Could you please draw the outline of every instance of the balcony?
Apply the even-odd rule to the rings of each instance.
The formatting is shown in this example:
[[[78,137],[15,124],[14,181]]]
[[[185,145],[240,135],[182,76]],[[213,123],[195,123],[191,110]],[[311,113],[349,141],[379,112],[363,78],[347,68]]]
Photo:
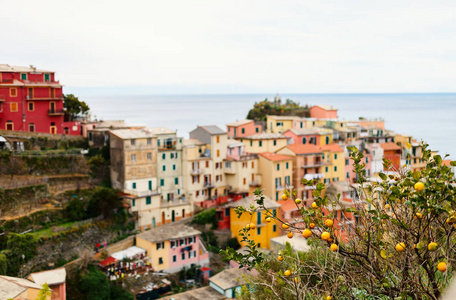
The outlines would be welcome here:
[[[182,205],[189,204],[187,201],[186,203],[184,199],[174,199],[172,200],[161,200],[160,205],[161,208],[177,206]]]
[[[316,173],[312,174],[306,174],[304,175],[304,179],[309,180],[321,179],[325,177],[324,173]]]
[[[48,110],[48,115],[51,116],[59,116],[64,115],[64,111],[63,109],[59,110],[54,109],[52,110]]]
[[[0,95],[0,102],[5,102],[5,96],[4,95]]]
[[[55,97],[50,97],[36,98],[32,96],[28,96],[28,95],[25,97],[27,101],[59,101],[63,100],[63,95]]]
[[[310,162],[308,165],[307,163],[301,166],[303,168],[312,168],[321,167],[325,165],[325,162],[323,160],[319,160],[319,161]]]
[[[227,168],[225,166],[224,171],[224,173],[227,174],[236,174],[236,173],[233,167]]]
[[[198,175],[200,175],[204,172],[203,171],[202,169],[192,169],[190,172],[191,175],[196,175],[194,176]]]
[[[128,190],[127,192],[130,194],[140,197],[144,197],[151,196],[159,195],[158,191],[150,190]]]
[[[215,183],[213,182],[207,181],[209,182],[204,182],[204,188],[211,188],[215,187]]]
[[[289,185],[285,186],[276,186],[276,190],[279,191],[287,189],[292,189],[293,187],[292,185]]]
[[[256,187],[261,185],[260,182],[255,180],[256,181],[252,181],[249,185],[252,187]]]

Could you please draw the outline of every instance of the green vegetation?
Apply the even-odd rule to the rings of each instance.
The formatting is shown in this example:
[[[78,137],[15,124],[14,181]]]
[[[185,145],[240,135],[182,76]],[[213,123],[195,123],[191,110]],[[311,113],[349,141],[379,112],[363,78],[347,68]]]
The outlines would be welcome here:
[[[72,121],[80,114],[87,114],[90,110],[88,105],[83,101],[80,101],[78,97],[77,97],[72,94],[66,94],[68,95],[64,95],[64,102],[65,120],[68,121]]]
[[[0,263],[2,274],[4,274],[12,276],[16,276],[22,264],[26,262],[35,256],[36,252],[37,245],[36,240],[31,234],[23,234],[23,235],[11,233],[6,236],[2,236],[0,248],[3,249],[0,253]],[[6,269],[5,266],[5,260],[6,262]]]
[[[211,209],[206,210],[194,216],[194,218],[192,222],[192,224],[198,224],[202,225],[207,224],[212,224],[211,228],[212,230],[217,229],[218,225],[218,222],[215,208],[211,208]]]
[[[455,175],[439,155],[432,156],[426,145],[422,145],[425,169],[413,172],[404,167],[390,175],[379,173],[380,182],[367,182],[364,176],[363,154],[353,147],[350,154],[358,177],[357,202],[351,207],[344,206],[340,195],[331,198],[324,194],[325,185],[303,179],[301,184],[317,187],[313,192],[315,207],[307,207],[297,204],[302,216],[302,223],[306,228],[291,226],[286,231],[309,235],[307,240],[311,248],[308,253],[300,253],[288,248],[278,254],[283,257],[275,260],[262,253],[250,238],[246,229],[240,231],[248,243],[249,251],[244,256],[230,248],[222,252],[225,260],[234,260],[245,266],[258,270],[261,275],[252,277],[250,282],[260,288],[250,291],[244,290],[244,299],[256,298],[303,299],[392,299],[400,300],[413,299],[439,299],[443,291],[452,280],[456,257],[456,200]],[[256,191],[257,203],[278,225],[284,223],[263,206],[264,197],[260,191]],[[343,231],[340,226],[332,226],[334,222],[350,222],[351,226]],[[344,215],[337,218],[333,207],[344,207]],[[238,216],[246,211],[256,212],[253,208],[237,207]],[[294,200],[298,194],[294,189],[284,193]],[[384,169],[392,170],[391,162],[384,160]],[[456,166],[454,160],[450,166]]]
[[[308,106],[300,106],[300,104],[293,101],[288,98],[283,105],[279,100],[274,101],[270,101],[267,99],[258,103],[255,103],[253,108],[248,112],[247,119],[258,121],[266,121],[266,116],[269,115],[295,116],[305,117],[309,117],[310,115]]]

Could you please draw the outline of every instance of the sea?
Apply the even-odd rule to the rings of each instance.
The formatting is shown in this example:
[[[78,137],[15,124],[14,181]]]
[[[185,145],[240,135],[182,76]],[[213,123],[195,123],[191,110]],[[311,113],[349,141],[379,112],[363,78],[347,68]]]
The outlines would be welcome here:
[[[338,115],[340,120],[356,120],[360,117],[369,118],[381,118],[385,120],[385,127],[397,133],[411,135],[419,141],[423,140],[429,144],[431,149],[439,151],[439,155],[449,154],[451,159],[456,159],[456,93],[440,94],[280,94],[282,101],[290,99],[303,105],[331,105],[338,108]],[[226,124],[235,121],[245,119],[249,110],[253,107],[254,103],[262,101],[267,98],[271,100],[277,95],[271,94],[227,94],[225,95],[143,95],[121,96],[93,96],[87,95],[79,99],[86,101],[91,109],[91,117],[100,120],[123,120],[131,124],[145,125],[149,127],[165,127],[177,131],[178,136],[188,138],[189,132],[199,125],[216,125],[226,130]]]

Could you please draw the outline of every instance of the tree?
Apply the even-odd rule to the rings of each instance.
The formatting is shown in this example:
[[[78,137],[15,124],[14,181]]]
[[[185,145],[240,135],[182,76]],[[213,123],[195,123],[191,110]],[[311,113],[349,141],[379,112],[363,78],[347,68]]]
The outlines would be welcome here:
[[[47,300],[52,294],[52,292],[47,283],[45,283],[42,285],[42,289],[39,291],[38,296],[36,299],[37,300]]]
[[[79,290],[85,295],[85,299],[90,300],[110,300],[110,286],[107,277],[102,271],[96,270],[94,266],[90,266],[87,273],[81,277],[79,284]]]
[[[313,194],[316,200],[312,207],[304,207],[300,204],[296,204],[301,212],[301,224],[290,226],[286,231],[298,232],[307,237],[312,249],[307,254],[314,258],[310,260],[295,251],[284,251],[274,263],[251,242],[248,235],[248,230],[244,228],[242,233],[250,249],[244,256],[228,248],[222,253],[227,260],[232,259],[249,268],[256,268],[260,273],[259,280],[252,278],[253,283],[262,285],[264,292],[282,299],[332,299],[430,299],[438,299],[451,280],[456,258],[456,187],[454,174],[448,166],[442,164],[442,157],[438,155],[431,157],[431,151],[423,144],[423,161],[427,163],[425,169],[413,172],[405,166],[398,170],[393,170],[389,161],[384,160],[385,169],[395,172],[388,175],[380,172],[380,182],[368,182],[364,176],[363,154],[353,147],[350,155],[354,161],[355,171],[358,176],[357,192],[359,197],[352,207],[346,208],[343,215],[337,219],[333,209],[329,214],[323,215],[323,208],[344,207],[339,195],[331,199],[325,193],[325,186],[321,183],[317,184]],[[340,227],[334,226],[334,222],[347,221],[350,214],[354,217],[351,233],[347,236],[342,236]],[[258,209],[263,210],[280,225],[284,222],[276,217],[263,206],[264,197],[260,191],[256,191]],[[296,200],[296,190],[285,191],[286,196]],[[310,187],[314,186],[315,182],[303,179],[302,183]],[[235,210],[239,214],[252,209],[239,207]],[[456,166],[456,162],[451,162],[451,166]]]
[[[88,105],[83,101],[80,101],[77,97],[72,94],[66,94],[68,95],[64,95],[64,101],[65,119],[68,121],[73,121],[76,116],[80,114],[86,114],[90,109]]]
[[[87,215],[91,217],[95,217],[102,214],[106,218],[111,217],[114,211],[122,207],[123,203],[116,190],[109,188],[101,187],[97,187],[92,195],[87,208]]]
[[[8,263],[7,258],[3,253],[0,253],[0,275],[7,275],[7,267]]]

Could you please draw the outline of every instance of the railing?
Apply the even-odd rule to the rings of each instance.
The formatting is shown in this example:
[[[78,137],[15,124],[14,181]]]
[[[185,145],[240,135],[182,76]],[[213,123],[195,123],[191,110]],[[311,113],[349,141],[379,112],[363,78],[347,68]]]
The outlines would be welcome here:
[[[215,186],[214,182],[204,182],[204,187],[207,188],[211,188]]]
[[[160,205],[162,207],[170,207],[175,206],[182,205],[186,204],[185,200],[179,199],[175,199],[171,200],[161,200]]]
[[[310,164],[305,164],[300,167],[304,168],[311,168],[320,167],[325,165],[325,161],[317,161]]]
[[[139,197],[143,197],[157,195],[159,194],[158,191],[150,190],[128,190],[128,193],[135,195]]]
[[[63,109],[59,110],[55,110],[55,109],[53,110],[48,110],[48,115],[52,116],[53,115],[64,115],[64,113],[65,113]]]
[[[192,169],[190,172],[191,175],[199,175],[203,173],[203,170],[201,169]]]
[[[38,98],[31,96],[27,95],[25,98],[27,99],[25,100],[30,100],[31,102],[31,100],[35,101],[44,100],[63,100],[63,95],[51,97],[46,97]]]
[[[304,175],[304,179],[308,180],[321,179],[325,177],[324,173],[316,173],[312,174],[306,174]]]
[[[250,184],[250,186],[259,186],[260,184],[260,182],[258,181],[252,181]]]

